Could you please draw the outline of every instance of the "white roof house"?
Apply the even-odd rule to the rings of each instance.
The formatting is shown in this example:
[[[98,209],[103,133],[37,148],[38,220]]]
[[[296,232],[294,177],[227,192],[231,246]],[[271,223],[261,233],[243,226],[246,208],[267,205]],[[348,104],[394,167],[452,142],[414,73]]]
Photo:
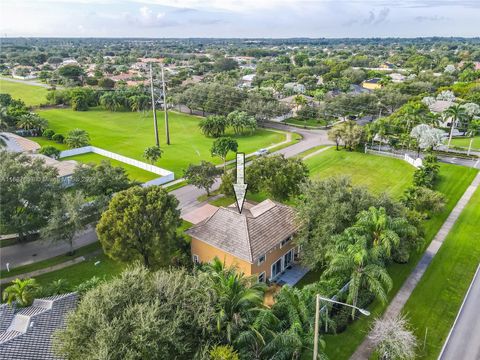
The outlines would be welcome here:
[[[291,90],[296,93],[304,93],[306,90],[305,85],[297,83],[291,82],[289,83],[287,83],[284,85],[284,89],[289,90]]]

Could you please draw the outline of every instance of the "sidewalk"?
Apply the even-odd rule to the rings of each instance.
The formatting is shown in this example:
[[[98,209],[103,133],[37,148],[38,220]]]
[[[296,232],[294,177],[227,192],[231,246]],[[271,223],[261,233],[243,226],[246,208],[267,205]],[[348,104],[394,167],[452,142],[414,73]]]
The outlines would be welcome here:
[[[454,224],[480,184],[480,172],[474,179],[454,208],[430,244],[419,262],[389,305],[383,316],[384,317],[395,317],[399,315],[402,309],[433,259],[437,253]],[[373,346],[368,336],[364,340],[357,349],[350,359],[353,360],[364,360],[369,359],[373,350]]]

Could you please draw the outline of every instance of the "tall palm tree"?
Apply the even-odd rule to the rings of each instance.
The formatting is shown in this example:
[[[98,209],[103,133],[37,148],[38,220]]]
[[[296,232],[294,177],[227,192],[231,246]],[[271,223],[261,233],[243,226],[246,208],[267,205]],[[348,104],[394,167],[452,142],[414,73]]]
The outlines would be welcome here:
[[[222,336],[226,342],[231,343],[237,334],[242,330],[246,328],[255,315],[263,305],[265,285],[261,283],[254,283],[254,279],[247,277],[231,268],[227,268],[216,258],[206,269],[206,275],[211,284],[211,288],[216,299],[216,316],[217,330],[220,336]]]
[[[3,292],[3,300],[6,301],[10,306],[14,302],[21,307],[29,306],[32,302],[36,291],[39,287],[39,286],[34,279],[26,279],[22,280],[17,278],[12,283],[12,285],[8,286]]]
[[[390,258],[392,250],[400,244],[400,237],[396,231],[399,227],[395,220],[388,216],[384,208],[369,207],[369,209],[359,213],[354,228],[357,232],[368,239],[373,250],[381,258],[383,254]]]
[[[379,260],[377,256],[373,254],[367,238],[347,229],[343,234],[336,237],[334,246],[328,251],[327,255],[331,260],[325,274],[329,275],[346,274],[349,278],[349,285],[347,302],[357,307],[358,297],[361,289],[368,289],[383,303],[387,303],[387,292],[392,288],[392,281],[384,266]],[[352,309],[352,319],[355,314],[355,309]]]
[[[450,107],[445,111],[445,115],[446,115],[451,119],[450,133],[447,147],[450,148],[451,138],[452,140],[453,135],[453,131],[457,123],[465,121],[468,117],[468,116],[465,110],[461,105],[457,104]]]
[[[407,108],[405,113],[407,121],[407,125],[406,132],[409,133],[412,126],[420,123],[424,112],[424,109],[420,103],[415,103],[417,104],[409,105]]]

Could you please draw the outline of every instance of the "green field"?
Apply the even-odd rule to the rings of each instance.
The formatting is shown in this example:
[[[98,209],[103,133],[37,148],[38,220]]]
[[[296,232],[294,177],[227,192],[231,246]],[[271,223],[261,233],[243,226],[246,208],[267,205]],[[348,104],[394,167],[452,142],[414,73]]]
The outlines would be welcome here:
[[[326,123],[324,120],[314,119],[305,119],[307,120],[302,119],[294,118],[290,118],[283,121],[283,123],[284,123],[296,126],[305,127],[303,126],[310,127],[321,127],[326,125]]]
[[[450,145],[462,147],[469,149],[468,148],[470,144],[471,138],[453,138]],[[477,136],[473,138],[472,147],[472,149],[479,150],[480,150],[480,136]]]
[[[413,173],[415,168],[403,160],[392,158],[356,152],[349,152],[344,150],[338,151],[332,148],[310,158],[305,161],[310,170],[311,177],[315,179],[322,179],[333,176],[345,175],[351,177],[354,184],[367,186],[371,191],[378,194],[384,192],[390,193],[394,197],[399,198],[405,189],[411,184]]]
[[[49,127],[58,133],[66,134],[69,130],[76,128],[84,129],[89,133],[92,145],[143,161],[145,161],[142,155],[146,147],[151,146],[155,144],[151,113],[123,112],[111,112],[97,109],[84,112],[80,112],[64,109],[39,110],[40,115],[49,121]],[[200,118],[193,116],[178,113],[170,112],[170,123],[171,145],[167,146],[165,142],[165,132],[162,112],[158,112],[159,124],[160,146],[164,152],[161,158],[156,165],[175,172],[176,178],[181,177],[190,163],[198,163],[202,160],[212,161],[218,164],[221,160],[211,156],[210,149],[214,139],[206,137],[199,130],[198,123]],[[251,153],[258,149],[267,147],[285,140],[286,136],[282,133],[259,129],[254,134],[236,137],[240,152]],[[44,140],[42,145],[49,144],[59,147],[55,143]],[[230,153],[230,158],[234,157],[234,153]]]
[[[25,102],[26,106],[33,106],[42,104],[46,102],[46,96],[48,91],[45,87],[31,85],[8,81],[0,78],[0,93],[7,93],[11,95],[14,99],[20,99]]]
[[[105,160],[111,163],[112,166],[118,166],[124,168],[130,179],[141,182],[146,182],[154,179],[160,176],[151,172],[147,171],[131,165],[97,154],[93,153],[88,153],[79,155],[63,158],[60,160],[73,160],[77,161],[81,163],[92,163],[99,164],[100,162]]]
[[[423,339],[428,328],[426,346],[419,353],[423,359],[437,359],[446,338],[458,312],[480,260],[480,204],[480,189],[478,189],[463,211],[408,301],[403,311],[408,316],[418,338]]]
[[[407,264],[393,264],[387,267],[393,281],[393,286],[392,290],[388,295],[389,301],[393,298],[418,262],[422,256],[426,248],[430,243],[448,216],[455,205],[472,181],[478,171],[471,168],[441,163],[440,166],[440,180],[435,189],[446,195],[447,199],[446,205],[443,211],[437,214],[424,223],[425,235],[425,242],[421,251],[415,253]],[[348,326],[347,331],[335,336],[331,335],[323,336],[327,344],[326,353],[330,359],[343,360],[349,359],[355,350],[365,337],[374,319],[385,312],[386,306],[382,305],[376,300],[368,307],[371,312],[371,316],[367,317],[363,317]]]

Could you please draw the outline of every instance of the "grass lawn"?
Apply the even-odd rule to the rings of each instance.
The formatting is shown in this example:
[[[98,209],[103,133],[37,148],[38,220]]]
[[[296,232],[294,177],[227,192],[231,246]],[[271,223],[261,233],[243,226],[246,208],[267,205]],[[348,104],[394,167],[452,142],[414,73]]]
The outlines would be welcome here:
[[[446,195],[447,201],[444,210],[425,222],[424,226],[425,232],[425,243],[421,251],[413,254],[408,264],[393,264],[387,267],[393,281],[393,288],[388,295],[389,301],[393,298],[422,256],[426,248],[430,243],[448,216],[455,205],[472,181],[476,174],[477,170],[470,168],[448,164],[440,163],[440,180],[435,189]],[[323,336],[327,344],[326,352],[329,358],[338,360],[349,359],[357,347],[363,340],[367,333],[374,319],[383,313],[387,307],[375,300],[368,309],[372,312],[370,317],[363,317],[348,326],[346,331],[336,336],[332,335]],[[307,353],[305,359],[309,358]]]
[[[405,189],[411,184],[413,173],[415,168],[402,160],[393,158],[355,152],[350,152],[343,150],[337,151],[334,147],[310,158],[305,161],[310,170],[311,178],[318,179],[322,179],[333,176],[345,175],[350,176],[354,184],[367,186],[372,192],[378,194],[384,192],[388,193],[394,197],[399,198]]]
[[[146,147],[154,145],[154,136],[151,113],[125,112],[111,112],[98,109],[94,109],[84,112],[78,112],[67,109],[50,109],[38,111],[40,115],[49,121],[49,125],[54,131],[65,135],[70,130],[77,128],[84,129],[89,133],[92,145],[143,161],[145,161],[142,155]],[[170,112],[170,124],[171,146],[165,145],[165,132],[162,112],[158,111],[160,144],[164,153],[156,165],[175,172],[176,178],[181,177],[190,163],[198,163],[202,160],[207,160],[219,164],[221,160],[211,156],[210,149],[214,139],[206,137],[201,133],[198,124],[200,118],[180,113]],[[264,148],[285,141],[286,135],[282,133],[259,129],[254,134],[236,137],[240,152],[251,153],[260,148]],[[234,159],[234,154],[230,153],[229,159]],[[45,140],[42,146],[49,142]],[[56,146],[53,142],[49,144]]]
[[[46,95],[49,91],[44,87],[8,81],[0,78],[0,93],[7,93],[11,95],[14,99],[20,99],[25,102],[26,106],[32,106],[39,105],[46,102]]]
[[[428,328],[426,346],[418,352],[422,359],[437,359],[439,354],[462,303],[480,260],[480,200],[480,188],[475,193],[450,232],[445,241],[411,296],[403,310],[409,318],[418,339],[423,339]]]
[[[98,164],[102,161],[105,160],[110,162],[112,166],[121,167],[125,169],[130,179],[141,182],[145,182],[159,177],[159,175],[153,173],[139,168],[119,161],[117,160],[108,158],[98,154],[92,153],[88,153],[79,155],[63,158],[60,160],[73,160],[77,161],[81,163],[93,163]]]
[[[451,144],[451,145],[468,148],[470,143],[471,138],[453,138]],[[480,150],[480,136],[477,136],[473,138],[472,147],[472,149]]]

